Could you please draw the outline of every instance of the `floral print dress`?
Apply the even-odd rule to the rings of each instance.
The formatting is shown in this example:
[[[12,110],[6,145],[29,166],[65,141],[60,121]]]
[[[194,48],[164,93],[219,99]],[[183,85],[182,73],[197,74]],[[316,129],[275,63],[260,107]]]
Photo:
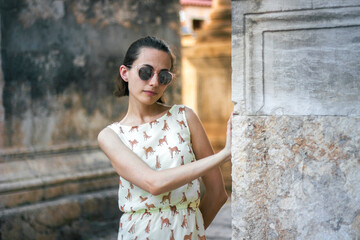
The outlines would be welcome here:
[[[200,180],[198,179],[172,191],[155,196],[139,188],[120,176],[119,184],[118,201],[120,210],[125,213],[121,216],[119,227],[118,240],[181,240],[206,239],[202,215],[199,209],[200,197]],[[155,170],[159,170],[172,168],[195,161],[195,156],[191,146],[190,133],[185,114],[185,107],[182,105],[173,105],[165,115],[151,122],[142,124],[137,126],[128,126],[115,123],[107,126],[115,131],[125,145],[127,146],[143,160],[150,167]]]

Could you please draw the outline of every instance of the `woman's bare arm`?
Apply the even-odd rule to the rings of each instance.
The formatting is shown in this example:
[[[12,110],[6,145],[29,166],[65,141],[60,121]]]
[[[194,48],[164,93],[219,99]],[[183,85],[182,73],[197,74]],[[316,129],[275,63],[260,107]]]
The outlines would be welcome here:
[[[157,171],[153,170],[125,145],[114,131],[109,128],[105,128],[98,134],[98,142],[100,147],[110,160],[115,170],[119,175],[144,190],[154,195],[158,195],[175,189],[184,185],[202,176],[208,171],[218,166],[222,163],[230,159],[230,150],[225,148],[217,154],[204,158],[203,161],[198,161],[173,168]]]

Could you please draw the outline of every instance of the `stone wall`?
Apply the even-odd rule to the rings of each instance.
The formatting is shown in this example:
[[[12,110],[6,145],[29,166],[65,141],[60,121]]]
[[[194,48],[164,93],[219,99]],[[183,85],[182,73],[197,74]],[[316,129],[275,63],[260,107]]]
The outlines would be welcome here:
[[[232,80],[232,98],[235,103],[235,110],[233,138],[233,191],[232,200],[233,222],[233,239],[358,239],[360,235],[360,126],[360,61],[360,6],[357,1],[240,1],[232,0],[233,23],[232,56],[233,75]]]
[[[112,94],[119,67],[129,44],[139,37],[151,35],[164,39],[173,49],[178,59],[176,67],[179,74],[181,62],[180,56],[179,15],[180,5],[178,1],[136,1],[132,0],[114,1],[64,1],[0,0],[0,98],[0,239],[86,239],[97,232],[105,233],[109,228],[116,231],[119,217],[116,189],[118,185],[118,178],[106,156],[98,149],[96,138],[99,131],[111,122],[117,121],[126,113],[127,99],[116,99]],[[181,102],[181,77],[178,73],[178,80],[171,85],[166,93],[165,98],[169,104]]]
[[[102,127],[107,123],[119,118],[126,108],[125,102],[116,100],[112,95],[113,89],[119,66],[130,43],[141,36],[154,35],[164,39],[174,48],[176,55],[180,56],[179,22],[178,18],[179,4],[175,1],[164,1],[163,5],[156,1],[146,1],[142,3],[130,0],[118,1],[33,1],[29,0],[17,1],[2,1],[1,12],[2,30],[1,28],[2,68],[4,78],[2,91],[4,114],[4,130],[1,134],[2,140],[2,149],[41,148],[57,145],[70,145],[93,141]],[[168,102],[180,102],[180,91],[176,84],[170,87],[167,98]]]

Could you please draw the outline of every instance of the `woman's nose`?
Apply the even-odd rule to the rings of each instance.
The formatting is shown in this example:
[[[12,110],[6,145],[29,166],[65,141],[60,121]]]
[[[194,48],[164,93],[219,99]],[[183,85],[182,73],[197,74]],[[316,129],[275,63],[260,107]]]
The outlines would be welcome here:
[[[154,73],[150,80],[149,84],[152,85],[159,85],[158,79],[158,75],[157,72],[154,72]]]

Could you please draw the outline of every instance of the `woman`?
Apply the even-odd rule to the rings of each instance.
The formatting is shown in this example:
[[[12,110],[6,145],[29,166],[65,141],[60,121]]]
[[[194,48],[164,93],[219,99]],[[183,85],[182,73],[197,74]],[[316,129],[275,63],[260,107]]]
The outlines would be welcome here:
[[[162,41],[153,37],[145,37],[134,42],[128,49],[124,61],[119,70],[120,75],[115,92],[116,96],[129,96],[128,110],[126,116],[119,122],[113,123],[101,131],[98,136],[98,141],[101,148],[110,160],[115,170],[120,176],[118,197],[120,210],[124,213],[120,219],[118,239],[150,239],[155,240],[162,239],[205,239],[205,231],[221,207],[227,201],[227,196],[219,165],[230,160],[230,120],[228,124],[228,133],[226,147],[215,155],[200,121],[194,112],[187,107],[180,105],[168,106],[163,104],[162,95],[175,76],[172,72],[174,61],[173,54],[167,45]],[[200,176],[203,181],[207,192],[200,201]]]

